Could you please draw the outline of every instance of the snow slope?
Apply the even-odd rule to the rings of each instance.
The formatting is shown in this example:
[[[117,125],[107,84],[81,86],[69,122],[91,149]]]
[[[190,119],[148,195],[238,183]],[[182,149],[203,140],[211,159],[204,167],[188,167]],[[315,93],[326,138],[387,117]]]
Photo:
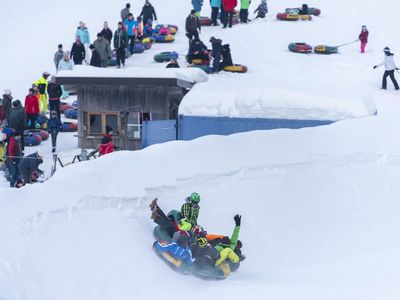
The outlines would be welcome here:
[[[189,294],[191,299],[220,298],[240,299],[244,297],[277,299],[339,299],[394,300],[400,297],[400,273],[399,202],[400,143],[398,136],[399,92],[378,90],[382,70],[371,71],[371,66],[382,58],[382,48],[387,45],[399,51],[397,22],[400,5],[396,0],[385,0],[386,15],[380,14],[382,3],[365,3],[361,0],[315,1],[309,3],[322,9],[323,15],[311,22],[285,23],[275,21],[272,14],[286,7],[298,5],[297,1],[271,1],[269,18],[224,31],[218,28],[204,28],[202,37],[217,35],[232,45],[234,61],[248,65],[250,74],[223,74],[210,78],[210,84],[229,90],[232,86],[247,88],[267,87],[336,98],[368,95],[375,99],[378,116],[341,121],[328,126],[296,130],[260,131],[224,137],[211,136],[188,142],[174,142],[150,147],[142,151],[114,153],[100,159],[66,167],[45,183],[18,190],[0,188],[0,298],[11,300],[29,299],[160,299],[173,299]],[[243,214],[241,238],[246,259],[238,272],[224,282],[208,282],[171,272],[151,251],[153,225],[149,217],[148,202],[156,195],[166,210],[180,207],[186,194],[197,191],[202,197],[199,221],[210,232],[229,234],[233,227],[233,214]],[[41,73],[43,66],[51,67],[52,46],[74,35],[71,29],[80,19],[85,19],[90,29],[107,18],[110,11],[118,13],[121,5],[101,1],[80,2],[80,18],[75,20],[68,15],[61,23],[56,14],[61,8],[46,0],[41,0],[44,10],[33,17],[15,24],[16,33],[25,25],[43,20],[38,27],[48,29],[49,35],[40,47],[32,47],[32,53],[21,58],[26,71],[14,71],[14,59],[3,63],[9,74],[1,74],[1,83],[21,91],[33,80],[31,73]],[[365,55],[358,54],[356,45],[343,48],[338,56],[301,56],[286,51],[290,41],[337,44],[354,38],[364,22],[371,29],[371,42]],[[176,45],[162,45],[141,56],[134,56],[129,62],[130,66],[145,65],[160,69],[165,66],[150,62],[154,53],[175,48],[181,53],[188,45],[181,31]],[[154,1],[159,15],[171,24],[178,14],[181,26],[190,3]],[[0,22],[10,27],[23,2],[3,3],[9,13]],[[28,40],[32,45],[40,35],[33,34]],[[34,8],[34,4],[24,3],[26,9]],[[7,40],[14,40],[10,32],[6,32]]]

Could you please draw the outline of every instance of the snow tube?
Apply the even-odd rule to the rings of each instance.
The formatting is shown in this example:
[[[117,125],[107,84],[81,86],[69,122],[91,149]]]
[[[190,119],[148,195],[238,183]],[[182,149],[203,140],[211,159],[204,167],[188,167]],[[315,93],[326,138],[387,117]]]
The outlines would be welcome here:
[[[285,21],[292,21],[305,20],[309,21],[312,20],[312,17],[309,15],[290,14],[288,13],[278,13],[277,15],[277,19]]]
[[[321,10],[317,8],[309,7],[308,10],[307,14],[310,15],[319,16],[321,14]],[[301,8],[287,8],[286,10],[285,8],[285,13],[293,13],[297,14],[303,9]]]
[[[78,113],[77,109],[73,108],[75,109],[68,109],[64,111],[64,116],[69,119],[77,119],[78,115]]]
[[[313,49],[311,46],[305,43],[291,43],[290,45],[289,43],[288,49],[293,52],[298,53],[311,53]]]
[[[196,58],[191,60],[190,62],[189,57],[187,54],[185,57],[186,61],[190,64],[199,65],[204,65],[208,66],[210,62],[209,60],[196,59]]]
[[[112,56],[109,60],[108,58],[107,65],[110,66],[116,66],[116,52],[114,49],[112,52]],[[126,48],[125,51],[125,58],[129,58],[131,55],[130,51]]]
[[[338,53],[338,48],[333,46],[319,45],[318,45],[314,47],[314,52],[318,54],[324,54],[328,55],[330,54],[334,54]]]
[[[132,53],[135,54],[139,54],[144,52],[145,50],[145,46],[141,44],[136,44],[133,48]]]
[[[158,62],[162,63],[163,62],[169,62],[171,59],[172,58],[178,59],[179,55],[177,52],[173,51],[171,52],[163,52],[155,55],[154,58],[155,61]]]
[[[78,129],[78,125],[75,123],[67,122],[65,122],[61,125],[60,132],[76,132]]]
[[[24,132],[24,146],[37,146],[41,144],[42,140],[39,134],[32,133],[28,132]]]
[[[199,19],[201,27],[202,26],[211,26],[213,23],[212,19],[207,17],[200,17]]]
[[[39,129],[29,129],[31,130],[27,130],[23,133],[26,134],[35,134],[40,136],[42,141],[46,141],[49,137],[49,133],[47,131]]]
[[[151,48],[152,46],[152,42],[153,42],[151,38],[145,38],[143,39],[142,40],[142,45],[144,46],[145,50],[147,50]]]
[[[78,106],[78,100],[75,100],[75,102],[74,100],[72,104],[73,108],[77,108]]]
[[[171,35],[175,35],[176,34],[178,30],[178,26],[174,25],[167,24],[167,27],[171,34]],[[159,30],[166,24],[158,24],[154,29],[154,31],[157,35],[159,31]]]
[[[63,113],[64,113],[65,110],[70,109],[74,109],[74,106],[70,104],[63,102],[61,102],[60,105],[60,112]]]
[[[246,66],[238,64],[235,64],[231,66],[225,66],[223,69],[224,71],[236,73],[246,73],[248,69]]]
[[[171,43],[175,41],[175,37],[172,35],[155,35],[154,38],[156,43]]]
[[[38,129],[46,129],[47,127],[47,123],[48,119],[44,114],[40,114],[35,123],[35,128]]]
[[[212,70],[211,69],[208,65],[194,64],[189,65],[187,66],[193,68],[198,68],[202,70],[208,74],[210,74]]]

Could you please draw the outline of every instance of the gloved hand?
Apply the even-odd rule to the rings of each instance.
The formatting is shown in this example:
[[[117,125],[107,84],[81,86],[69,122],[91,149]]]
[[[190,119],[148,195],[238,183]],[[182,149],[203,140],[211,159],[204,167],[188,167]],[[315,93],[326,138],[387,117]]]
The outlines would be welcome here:
[[[396,70],[400,70],[400,68],[397,68],[396,66]]]
[[[236,215],[235,214],[234,219],[236,226],[240,226],[241,224],[241,215]]]
[[[155,248],[155,247],[158,242],[159,241],[156,241],[154,242],[152,247]]]
[[[186,33],[187,38],[191,38],[190,37],[189,33]]]
[[[373,69],[376,69],[377,67],[378,66],[374,66]]]
[[[245,260],[246,257],[243,255],[239,255],[239,260],[240,262]]]

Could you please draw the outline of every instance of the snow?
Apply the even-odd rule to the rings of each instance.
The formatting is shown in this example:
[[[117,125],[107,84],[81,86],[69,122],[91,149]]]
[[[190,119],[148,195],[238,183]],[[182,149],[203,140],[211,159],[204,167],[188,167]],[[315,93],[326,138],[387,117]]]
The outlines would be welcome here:
[[[342,108],[350,118],[328,126],[290,130],[257,131],[224,137],[210,136],[187,142],[170,142],[135,152],[117,152],[96,160],[70,165],[60,170],[48,181],[18,190],[8,188],[0,182],[0,297],[7,300],[66,299],[173,299],[188,295],[191,299],[252,298],[315,300],[359,299],[378,300],[398,300],[400,295],[400,238],[398,232],[400,207],[398,199],[400,188],[399,93],[393,90],[391,82],[387,91],[379,90],[382,71],[372,70],[372,66],[382,59],[382,48],[389,45],[394,53],[400,53],[398,21],[400,13],[398,0],[388,0],[379,3],[360,1],[310,1],[309,5],[321,8],[323,14],[309,22],[284,23],[275,20],[275,12],[300,5],[297,0],[271,1],[269,18],[229,29],[203,28],[202,39],[206,41],[212,34],[230,43],[234,61],[249,66],[249,74],[224,73],[209,77],[209,82],[198,84],[205,89],[218,85],[228,94],[242,88],[241,93],[272,93],[279,90],[285,95],[299,94],[303,106],[305,95],[312,96],[314,109],[317,101],[330,101],[327,107]],[[122,3],[89,0],[69,3],[80,7],[71,15],[60,15],[60,4],[46,0],[33,3],[19,0],[2,5],[6,12],[0,20],[1,28],[14,28],[3,32],[3,43],[0,51],[4,72],[0,72],[0,86],[12,88],[17,99],[21,97],[43,70],[52,68],[52,55],[59,41],[71,41],[78,21],[85,20],[93,37],[104,20],[117,22]],[[246,259],[238,271],[225,281],[210,282],[174,273],[151,252],[153,225],[147,203],[157,195],[164,210],[179,208],[185,196],[194,191],[202,196],[199,221],[209,232],[229,234],[233,227],[233,214],[243,214],[241,236]],[[306,41],[311,44],[340,44],[354,39],[365,22],[371,33],[366,55],[358,54],[358,43],[344,47],[335,56],[297,55],[286,50],[291,41]],[[155,45],[146,53],[128,58],[127,67],[149,67],[160,70],[166,65],[153,62],[154,53],[175,50],[182,54],[187,48],[187,41],[181,29],[174,45]],[[178,24],[180,29],[191,7],[190,1],[153,1],[161,22]],[[73,134],[62,134],[59,154],[66,159],[77,152]],[[51,165],[50,145],[46,141],[42,146],[47,166]],[[35,13],[19,18],[21,9]],[[138,4],[133,3],[135,15],[139,12]],[[16,44],[27,52],[15,51]],[[375,104],[378,115],[371,116]],[[373,100],[362,100],[365,94]],[[181,56],[178,63],[185,65]]]

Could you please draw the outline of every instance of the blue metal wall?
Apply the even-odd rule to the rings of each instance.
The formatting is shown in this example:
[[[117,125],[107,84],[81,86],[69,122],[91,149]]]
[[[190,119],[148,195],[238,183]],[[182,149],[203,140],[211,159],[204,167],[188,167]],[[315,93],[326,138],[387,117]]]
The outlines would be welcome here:
[[[142,127],[142,134],[141,136],[142,148],[144,148],[154,144],[162,143],[174,140],[176,140],[177,135],[176,126],[176,120],[157,120],[155,121],[147,121],[143,122]]]

